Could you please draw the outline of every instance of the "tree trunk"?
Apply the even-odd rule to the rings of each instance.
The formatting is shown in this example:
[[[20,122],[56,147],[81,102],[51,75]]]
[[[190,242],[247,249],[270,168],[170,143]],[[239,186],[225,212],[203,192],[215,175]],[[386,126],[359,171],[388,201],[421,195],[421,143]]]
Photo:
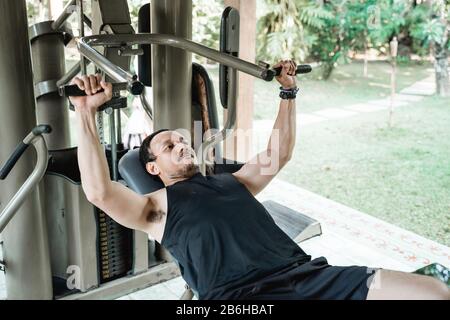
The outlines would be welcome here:
[[[327,61],[323,62],[323,69],[322,76],[323,80],[328,80],[331,75],[334,68],[334,62],[332,61]]]
[[[368,43],[367,36],[368,38],[367,31],[368,30],[364,30],[364,65],[363,74],[364,78],[367,78],[368,76]]]
[[[448,27],[444,30],[443,38],[441,43],[434,43],[434,53],[435,61],[434,63],[436,79],[436,86],[437,94],[442,97],[450,97],[450,86],[448,68],[448,49],[446,48],[448,40]],[[439,11],[440,21],[443,25],[447,24],[445,9],[445,1],[440,0],[439,5]]]
[[[448,69],[448,53],[446,48],[436,44],[435,53],[435,60],[434,65],[435,69],[436,85],[437,94],[442,97],[450,97],[450,85]]]
[[[396,61],[395,56],[394,58],[391,65],[391,94],[389,111],[388,124],[389,127],[392,127],[393,121],[393,112],[395,99],[396,87]]]

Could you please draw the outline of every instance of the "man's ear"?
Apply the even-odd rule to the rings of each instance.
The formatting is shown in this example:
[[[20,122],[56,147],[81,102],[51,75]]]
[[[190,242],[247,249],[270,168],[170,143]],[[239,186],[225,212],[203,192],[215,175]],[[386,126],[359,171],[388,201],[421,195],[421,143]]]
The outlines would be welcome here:
[[[149,162],[146,164],[146,168],[147,172],[151,174],[152,175],[159,175],[160,171],[160,170],[156,162],[152,161],[153,162]]]

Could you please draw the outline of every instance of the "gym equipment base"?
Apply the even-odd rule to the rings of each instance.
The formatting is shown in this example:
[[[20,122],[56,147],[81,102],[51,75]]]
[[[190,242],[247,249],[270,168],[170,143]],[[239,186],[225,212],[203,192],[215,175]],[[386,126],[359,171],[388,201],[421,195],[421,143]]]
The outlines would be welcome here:
[[[99,287],[84,293],[77,293],[62,297],[57,300],[104,300],[115,299],[120,297],[151,286],[174,278],[180,276],[180,272],[178,266],[173,262],[166,262],[153,267],[147,271],[140,274],[125,276],[115,280],[103,284]]]

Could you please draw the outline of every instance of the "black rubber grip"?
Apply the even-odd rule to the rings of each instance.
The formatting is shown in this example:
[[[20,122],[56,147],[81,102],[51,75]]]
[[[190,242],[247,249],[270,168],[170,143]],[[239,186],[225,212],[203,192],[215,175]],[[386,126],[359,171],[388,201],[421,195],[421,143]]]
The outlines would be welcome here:
[[[279,76],[281,73],[282,67],[278,67],[273,69],[268,69],[263,72],[261,76],[266,81],[272,81],[275,76]],[[312,67],[309,65],[298,65],[296,69],[296,75],[299,74],[303,74],[308,73],[312,71]]]
[[[32,133],[37,136],[38,135],[47,134],[51,133],[52,129],[50,125],[39,125],[32,129]]]
[[[299,74],[303,74],[308,73],[312,71],[312,69],[310,65],[298,65],[296,69],[296,75]],[[279,76],[281,73],[282,67],[277,67],[279,68],[274,68],[275,72],[275,76]]]
[[[8,159],[5,164],[0,170],[0,180],[4,180],[8,175],[17,162],[20,158],[23,153],[25,152],[29,145],[24,143],[25,142],[21,142],[16,148],[9,158]]]
[[[129,85],[126,83],[113,83],[112,88],[114,98],[115,97],[120,96],[120,90],[128,90],[131,94],[135,95],[139,95],[144,91],[144,86],[141,82],[136,80]],[[80,89],[77,85],[67,85],[59,88],[59,92],[60,96],[66,97],[75,96],[86,96],[85,91]],[[105,90],[101,89],[95,93],[103,92]]]
[[[60,96],[68,97],[71,96],[86,96],[86,95],[85,91],[80,89],[78,86],[79,85],[67,85],[59,88],[59,92]],[[98,91],[97,92],[103,92],[104,90],[102,89]]]

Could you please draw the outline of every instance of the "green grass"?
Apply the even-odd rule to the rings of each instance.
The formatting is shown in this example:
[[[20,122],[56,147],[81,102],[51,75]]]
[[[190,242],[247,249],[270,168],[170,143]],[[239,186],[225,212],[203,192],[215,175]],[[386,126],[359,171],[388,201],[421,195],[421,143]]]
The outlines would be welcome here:
[[[280,172],[280,178],[316,193],[389,222],[446,245],[450,246],[450,105],[449,99],[427,98],[419,102],[397,109],[394,114],[395,126],[391,129],[386,126],[387,112],[377,112],[334,121],[329,121],[299,128],[299,134],[293,160]]]
[[[349,64],[337,67],[328,80],[318,80],[320,69],[315,67],[310,75],[298,77],[298,85],[300,89],[301,101],[298,105],[298,109],[302,112],[311,112],[330,107],[340,107],[390,96],[390,82],[391,66],[386,62],[370,62],[368,69],[368,78],[363,78],[363,66],[361,62],[356,61]],[[278,89],[279,85],[276,81],[266,82],[256,78],[255,82],[254,119],[272,119],[276,116],[278,105]],[[423,64],[412,63],[408,65],[399,65],[397,75],[397,89],[401,90],[430,74],[431,65],[427,63]],[[218,70],[214,68],[208,71],[213,80],[217,96],[218,88]]]
[[[301,97],[299,108],[302,112],[311,112],[330,107],[340,107],[363,102],[370,100],[385,98],[390,95],[390,81],[391,68],[389,64],[385,62],[373,62],[369,64],[368,71],[368,78],[363,78],[363,65],[359,62],[353,62],[353,63],[336,68],[329,79],[325,81],[316,79],[320,70],[313,71],[308,77],[299,77],[298,81]],[[272,97],[278,93],[278,86],[275,82],[271,83],[266,83],[262,81],[255,81],[255,119],[271,119],[277,110],[277,105]],[[397,88],[400,90],[427,76],[430,65],[415,65],[399,66],[397,76]]]

